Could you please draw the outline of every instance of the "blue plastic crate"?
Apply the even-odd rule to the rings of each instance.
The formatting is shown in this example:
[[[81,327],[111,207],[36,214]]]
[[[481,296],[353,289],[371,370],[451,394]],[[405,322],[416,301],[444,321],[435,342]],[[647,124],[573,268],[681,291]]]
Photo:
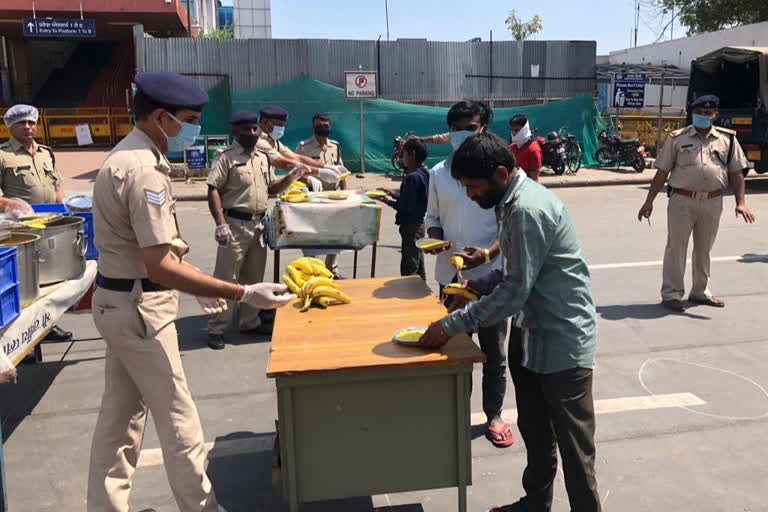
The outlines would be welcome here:
[[[66,207],[63,203],[52,203],[48,204],[32,204],[31,206],[35,212],[40,213],[60,213],[66,215],[68,214]]]
[[[4,327],[17,318],[20,312],[20,299],[19,286],[15,284],[0,292],[0,328]]]
[[[17,254],[17,248],[14,246],[0,246],[0,290],[5,290],[11,286],[18,285]]]

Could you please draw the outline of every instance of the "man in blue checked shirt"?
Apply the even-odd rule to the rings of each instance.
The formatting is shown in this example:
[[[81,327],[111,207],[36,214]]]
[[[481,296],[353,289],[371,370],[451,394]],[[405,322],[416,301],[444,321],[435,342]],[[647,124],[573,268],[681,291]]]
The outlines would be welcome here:
[[[453,155],[452,176],[466,188],[468,196],[485,210],[495,208],[499,229],[499,242],[504,261],[504,271],[496,270],[486,277],[465,283],[483,296],[479,300],[468,304],[463,299],[453,303],[449,315],[431,325],[420,341],[425,347],[440,347],[459,332],[471,332],[514,316],[517,329],[513,329],[509,345],[509,365],[515,388],[519,429],[525,443],[528,463],[523,476],[524,497],[516,503],[490,509],[497,512],[550,511],[553,497],[552,487],[557,471],[555,448],[559,445],[571,510],[582,512],[597,512],[601,510],[595,475],[595,422],[592,392],[592,377],[596,344],[596,313],[589,289],[589,274],[573,224],[565,206],[555,195],[516,169],[514,157],[503,140],[493,134],[481,133],[468,138]]]

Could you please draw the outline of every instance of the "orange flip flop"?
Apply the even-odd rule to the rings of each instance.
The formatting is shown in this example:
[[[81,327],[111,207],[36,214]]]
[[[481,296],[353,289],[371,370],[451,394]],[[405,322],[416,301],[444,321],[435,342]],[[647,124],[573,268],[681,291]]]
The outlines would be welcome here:
[[[504,448],[511,446],[515,441],[511,426],[505,422],[499,430],[489,425],[487,427],[486,437],[495,447]],[[504,440],[504,434],[509,431],[509,436]],[[494,437],[492,434],[497,434],[499,438]]]

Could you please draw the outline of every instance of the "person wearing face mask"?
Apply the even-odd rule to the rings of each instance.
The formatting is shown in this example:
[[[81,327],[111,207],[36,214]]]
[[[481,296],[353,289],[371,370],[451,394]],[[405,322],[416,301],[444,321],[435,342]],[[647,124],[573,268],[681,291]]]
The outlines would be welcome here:
[[[302,178],[309,169],[304,166],[296,166],[284,177],[276,180],[269,156],[255,148],[258,138],[258,117],[255,113],[244,111],[232,114],[230,121],[235,142],[223,151],[207,178],[209,208],[216,225],[215,236],[218,246],[214,277],[234,283],[251,284],[263,281],[266,266],[267,248],[260,243],[263,230],[261,222],[266,213],[268,196],[280,194],[289,187],[292,182]],[[269,335],[272,326],[262,318],[258,309],[243,305],[239,309],[239,329],[242,334]],[[229,308],[211,317],[208,323],[208,346],[216,351],[225,348],[223,333],[232,320],[233,310]]]
[[[638,213],[638,220],[651,217],[653,209],[653,201],[668,179],[669,198],[667,212],[668,235],[663,264],[663,279],[661,293],[663,306],[675,312],[683,312],[684,282],[688,243],[693,233],[692,286],[688,299],[695,304],[724,308],[725,303],[713,295],[709,288],[710,272],[710,255],[718,230],[723,207],[724,189],[730,185],[736,201],[735,216],[740,216],[748,223],[754,223],[755,217],[746,205],[743,169],[749,168],[747,160],[734,131],[712,125],[718,115],[719,99],[713,95],[702,95],[690,104],[693,124],[670,134],[656,158],[657,172],[652,182],[645,202]]]
[[[452,154],[448,159],[437,164],[430,172],[425,223],[428,237],[452,242],[449,246],[429,253],[437,254],[435,277],[440,286],[440,293],[446,304],[450,305],[450,296],[444,298],[442,290],[445,286],[458,280],[457,270],[450,262],[451,255],[458,254],[464,258],[463,279],[475,279],[501,267],[497,234],[497,222],[493,211],[484,209],[470,199],[465,188],[451,176]],[[482,392],[483,396],[483,408],[487,418],[487,437],[496,447],[507,447],[515,442],[511,426],[501,418],[501,411],[506,388],[506,358],[504,346],[507,333],[507,320],[477,330],[481,348],[487,356],[487,361],[483,366]],[[486,131],[493,112],[483,103],[478,101],[461,101],[450,108],[446,119],[454,153],[469,136]]]
[[[313,136],[300,142],[297,146],[295,152],[298,155],[307,157],[325,166],[344,166],[338,141],[328,138],[331,130],[331,122],[329,116],[324,113],[316,113],[312,119]],[[330,183],[323,183],[314,177],[308,177],[306,181],[308,186],[314,191],[327,190],[346,189],[346,180],[341,180],[338,184]],[[338,262],[338,253],[325,255],[325,263],[327,267],[334,275],[337,280],[345,278],[339,273]],[[304,255],[316,255],[310,251],[305,251]]]
[[[93,204],[95,243],[99,251],[97,278],[92,304],[93,320],[106,345],[103,395],[91,447],[86,508],[88,512],[127,512],[131,485],[141,451],[148,415],[151,411],[162,453],[167,477],[180,512],[222,512],[205,471],[206,451],[199,416],[186,381],[175,323],[181,291],[195,296],[206,314],[214,314],[226,308],[228,299],[256,308],[273,309],[289,303],[295,296],[288,294],[286,286],[269,283],[242,285],[220,280],[205,274],[182,260],[189,250],[179,231],[170,179],[170,165],[164,154],[169,151],[182,151],[193,144],[199,134],[201,110],[208,101],[207,93],[190,78],[168,72],[138,73],[134,79],[137,89],[132,108],[136,119],[134,129],[110,152],[99,169],[94,185]]]
[[[519,114],[512,117],[509,121],[509,125],[511,140],[510,149],[515,156],[518,167],[522,169],[532,181],[538,181],[542,162],[542,151],[540,146],[533,136],[527,116]]]

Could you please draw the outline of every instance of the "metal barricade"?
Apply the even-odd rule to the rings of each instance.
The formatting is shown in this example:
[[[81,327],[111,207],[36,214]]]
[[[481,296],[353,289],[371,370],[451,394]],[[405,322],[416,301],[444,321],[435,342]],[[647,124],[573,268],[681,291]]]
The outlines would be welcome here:
[[[75,127],[86,123],[89,127],[94,146],[108,146],[112,144],[113,139],[109,107],[94,107],[92,108],[53,108],[45,109],[44,114],[47,135],[50,145],[59,147],[64,146],[78,146]]]
[[[617,116],[620,127],[618,133],[621,137],[628,138],[640,138],[646,147],[656,153],[656,145],[658,130],[658,115],[636,114],[622,114]],[[682,116],[671,116],[665,115],[662,120],[661,144],[663,145],[669,133],[685,126],[686,117]]]
[[[127,135],[133,128],[133,116],[127,107],[111,107],[110,115],[112,131],[112,143],[115,144]]]

